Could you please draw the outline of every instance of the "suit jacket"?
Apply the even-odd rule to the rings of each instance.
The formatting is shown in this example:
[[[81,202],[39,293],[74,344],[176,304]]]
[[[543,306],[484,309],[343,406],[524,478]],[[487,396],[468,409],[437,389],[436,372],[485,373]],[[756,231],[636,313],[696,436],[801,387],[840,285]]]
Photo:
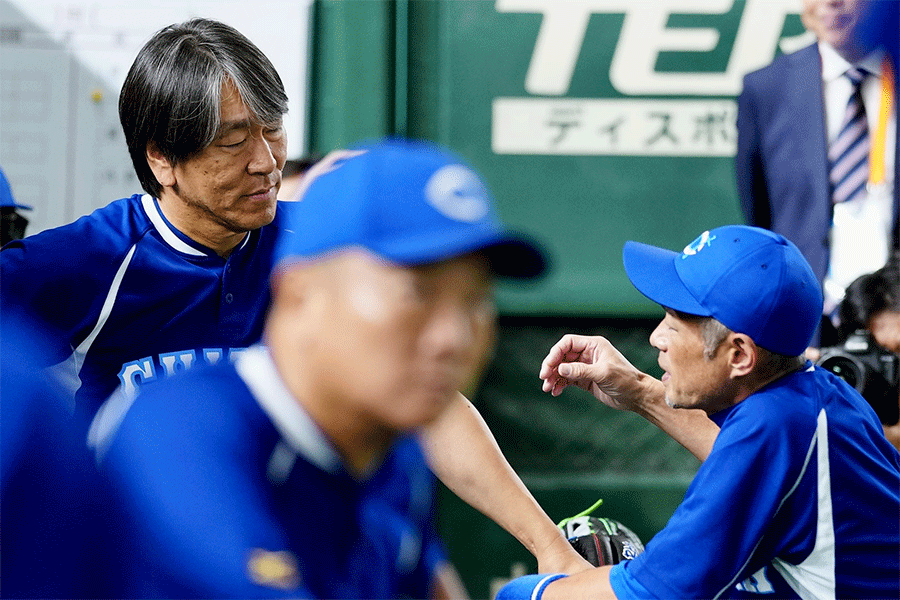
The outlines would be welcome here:
[[[797,52],[779,57],[769,65],[745,76],[743,90],[739,97],[737,118],[738,144],[735,162],[737,187],[742,209],[749,224],[771,229],[794,242],[810,263],[819,281],[823,281],[828,268],[829,234],[832,218],[832,209],[820,55],[816,43]],[[893,244],[896,249],[899,239],[898,220],[900,213],[900,152],[895,152],[893,203]]]

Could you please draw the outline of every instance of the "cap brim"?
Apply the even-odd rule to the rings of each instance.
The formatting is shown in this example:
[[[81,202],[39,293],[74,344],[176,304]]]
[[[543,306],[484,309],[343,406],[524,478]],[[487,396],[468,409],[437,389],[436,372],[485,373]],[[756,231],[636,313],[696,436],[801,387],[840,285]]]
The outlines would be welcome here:
[[[511,279],[532,280],[543,277],[549,269],[549,264],[545,253],[532,241],[522,238],[510,238],[483,249],[490,262],[492,270],[498,277]]]
[[[637,242],[627,241],[623,249],[623,263],[627,276],[638,291],[651,300],[665,307],[689,314],[701,316],[710,316],[710,312],[701,306],[697,300],[684,285],[676,270],[675,261],[680,259],[680,253]]]
[[[33,210],[32,206],[22,204],[15,202],[10,203],[0,203],[0,208],[10,208],[26,210]]]

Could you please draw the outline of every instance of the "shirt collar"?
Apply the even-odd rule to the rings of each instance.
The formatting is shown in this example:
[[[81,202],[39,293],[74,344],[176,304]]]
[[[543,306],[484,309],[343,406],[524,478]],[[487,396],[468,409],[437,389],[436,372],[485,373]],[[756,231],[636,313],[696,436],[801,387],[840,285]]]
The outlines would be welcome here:
[[[164,242],[177,251],[186,254],[194,256],[216,256],[215,252],[184,234],[168,221],[159,206],[157,199],[145,194],[141,198],[141,203],[146,214]],[[241,243],[236,247],[235,251],[243,250],[250,238],[250,233],[248,232]]]
[[[883,53],[879,50],[875,50],[853,65],[847,61],[830,45],[820,41],[818,45],[822,62],[822,80],[827,83],[837,80],[842,76],[853,66],[861,67],[870,73],[880,77],[882,69],[882,61]]]
[[[335,448],[318,426],[285,386],[272,360],[267,348],[261,345],[256,345],[239,354],[235,362],[235,368],[248,387],[261,408],[269,417],[283,438],[295,452],[325,471],[335,473],[342,469],[342,462]]]

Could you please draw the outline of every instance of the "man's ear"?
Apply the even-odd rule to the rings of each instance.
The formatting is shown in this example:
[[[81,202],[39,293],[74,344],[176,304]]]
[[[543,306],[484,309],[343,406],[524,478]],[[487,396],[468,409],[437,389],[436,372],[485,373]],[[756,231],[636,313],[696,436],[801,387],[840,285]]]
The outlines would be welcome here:
[[[146,152],[146,158],[149,166],[155,177],[162,187],[173,187],[176,182],[173,164],[162,154],[153,142],[148,142]]]
[[[734,333],[729,336],[728,344],[729,360],[729,365],[732,377],[735,378],[745,376],[752,372],[757,364],[759,357],[757,346],[751,338],[744,334]]]

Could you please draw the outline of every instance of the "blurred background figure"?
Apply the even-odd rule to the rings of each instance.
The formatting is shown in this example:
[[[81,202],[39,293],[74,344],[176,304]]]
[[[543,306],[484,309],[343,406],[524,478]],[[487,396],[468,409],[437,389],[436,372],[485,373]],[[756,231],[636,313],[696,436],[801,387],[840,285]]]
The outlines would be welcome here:
[[[803,24],[817,36],[817,43],[791,54],[781,56],[768,66],[747,75],[738,102],[738,144],[735,166],[740,203],[748,223],[777,231],[796,243],[813,268],[825,291],[824,316],[833,317],[847,285],[861,274],[871,272],[884,264],[892,248],[897,248],[900,207],[896,185],[898,166],[896,151],[897,123],[893,84],[896,59],[895,47],[898,28],[896,2],[871,2],[864,0],[804,0]],[[825,318],[815,344],[830,345],[838,341],[833,319]]]
[[[0,168],[0,220],[2,220],[2,228],[0,228],[0,246],[4,245],[10,241],[23,238],[29,221],[24,215],[20,214],[19,210],[32,210],[31,206],[24,205],[16,202],[14,198],[10,184],[4,172]]]
[[[840,306],[840,322],[841,344],[833,348],[823,350],[819,363],[845,376],[872,405],[882,422],[886,437],[900,451],[900,392],[897,387],[900,374],[900,254],[894,251],[886,265],[874,272],[859,277],[851,283]]]

